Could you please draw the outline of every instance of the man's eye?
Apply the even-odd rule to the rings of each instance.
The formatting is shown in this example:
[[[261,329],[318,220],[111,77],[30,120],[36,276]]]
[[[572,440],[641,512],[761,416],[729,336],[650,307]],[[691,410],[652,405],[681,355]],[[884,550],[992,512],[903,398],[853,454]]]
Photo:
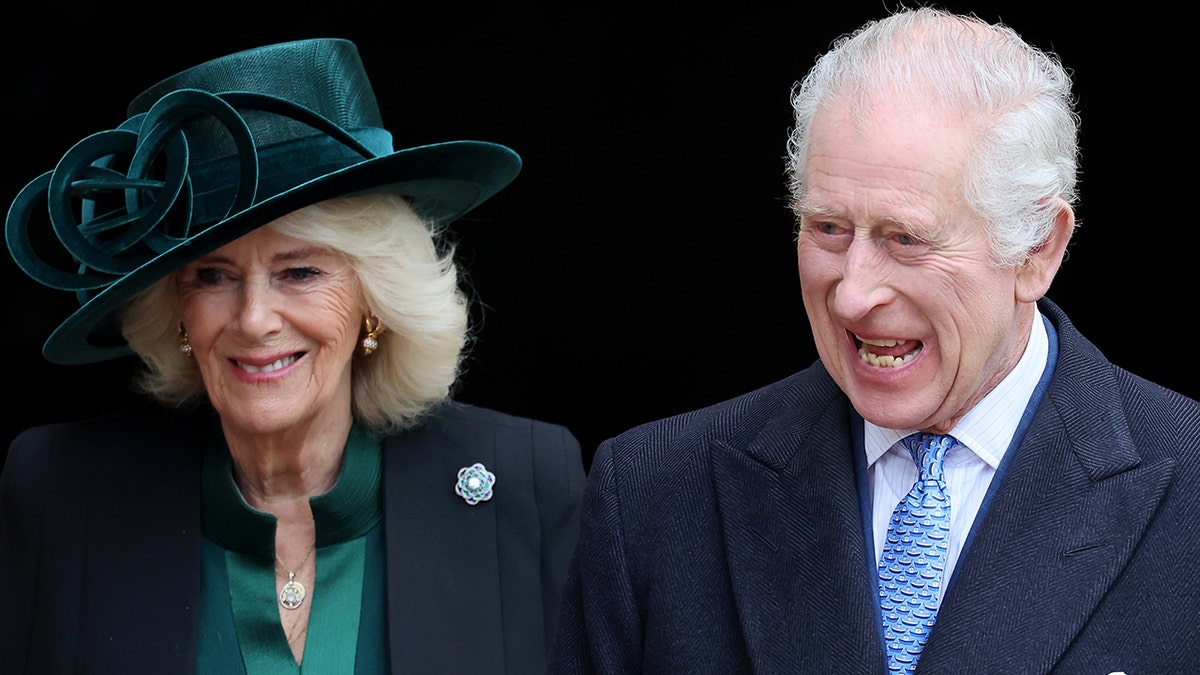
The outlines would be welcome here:
[[[842,230],[838,225],[832,222],[824,221],[814,221],[809,226],[815,229],[822,234],[831,235],[836,235]]]
[[[919,244],[921,241],[911,235],[905,234],[898,234],[896,237],[896,242],[904,246],[909,246]]]

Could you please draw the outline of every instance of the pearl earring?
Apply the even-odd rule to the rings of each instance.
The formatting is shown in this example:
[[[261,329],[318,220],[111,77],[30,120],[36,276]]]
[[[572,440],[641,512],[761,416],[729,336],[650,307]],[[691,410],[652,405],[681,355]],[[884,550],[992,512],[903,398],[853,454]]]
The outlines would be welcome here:
[[[181,321],[178,326],[179,339],[180,345],[179,347],[180,351],[185,358],[193,358],[193,349],[190,344],[187,332],[182,321]]]

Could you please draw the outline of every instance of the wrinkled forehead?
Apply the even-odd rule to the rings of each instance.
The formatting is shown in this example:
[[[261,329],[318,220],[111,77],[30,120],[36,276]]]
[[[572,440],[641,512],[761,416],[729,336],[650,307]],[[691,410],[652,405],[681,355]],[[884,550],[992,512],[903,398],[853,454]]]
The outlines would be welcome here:
[[[949,162],[958,165],[985,122],[977,115],[968,113],[955,106],[945,106],[907,94],[894,97],[876,96],[868,98],[834,99],[820,106],[812,122],[807,150],[809,161],[816,154],[844,154],[856,152],[874,153],[874,157],[864,155],[863,160],[906,162],[919,155],[939,164]]]

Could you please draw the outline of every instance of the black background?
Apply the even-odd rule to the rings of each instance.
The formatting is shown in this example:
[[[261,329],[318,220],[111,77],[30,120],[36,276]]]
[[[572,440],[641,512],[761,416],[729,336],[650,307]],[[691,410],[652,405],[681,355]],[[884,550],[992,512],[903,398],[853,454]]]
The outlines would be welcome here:
[[[460,255],[477,296],[478,337],[461,382],[459,399],[566,424],[581,438],[588,459],[599,441],[637,423],[715,402],[783,377],[816,358],[800,299],[783,172],[791,86],[837,36],[885,13],[888,3],[791,3],[771,9],[754,3],[534,8],[440,3],[436,8],[392,3],[80,2],[29,3],[4,26],[3,205],[82,137],[122,123],[127,102],[154,81],[209,58],[260,44],[309,37],[347,37],[357,42],[397,147],[464,138],[503,142],[522,154],[526,166],[514,184],[456,226]],[[1184,178],[1192,173],[1191,117],[1183,122],[1195,63],[1182,22],[1150,3],[1142,14],[1102,12],[1096,4],[978,2],[939,5],[1007,23],[1036,45],[1057,52],[1075,75],[1083,123],[1080,228],[1050,295],[1114,362],[1196,398],[1198,368],[1189,353],[1193,328],[1194,212]],[[3,256],[2,352],[7,357],[0,453],[21,428],[127,406],[132,359],[88,366],[57,367],[42,360],[39,347],[52,328],[78,305],[70,294],[40,288]]]

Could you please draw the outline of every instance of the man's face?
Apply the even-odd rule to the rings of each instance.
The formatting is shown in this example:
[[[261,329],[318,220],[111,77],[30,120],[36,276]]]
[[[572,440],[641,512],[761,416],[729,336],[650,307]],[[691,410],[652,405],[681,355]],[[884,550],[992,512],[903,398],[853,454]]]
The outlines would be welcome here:
[[[883,104],[855,123],[842,104],[822,110],[814,120],[806,165],[807,200],[801,216],[797,252],[804,301],[818,352],[825,366],[864,418],[884,427],[945,432],[996,385],[1018,361],[1027,340],[1033,305],[1017,301],[1017,270],[992,266],[984,222],[967,206],[962,195],[962,179],[972,130],[961,120],[919,105]]]

